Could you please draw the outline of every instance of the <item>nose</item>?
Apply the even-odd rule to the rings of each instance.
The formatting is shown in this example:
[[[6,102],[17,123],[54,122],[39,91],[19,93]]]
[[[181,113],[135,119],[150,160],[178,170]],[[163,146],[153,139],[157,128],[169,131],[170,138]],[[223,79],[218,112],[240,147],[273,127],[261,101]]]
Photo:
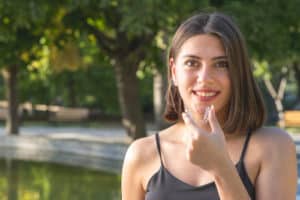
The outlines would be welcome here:
[[[202,82],[206,82],[210,80],[211,80],[212,76],[212,73],[208,65],[206,64],[204,65],[198,70],[197,75],[197,82],[201,83]]]

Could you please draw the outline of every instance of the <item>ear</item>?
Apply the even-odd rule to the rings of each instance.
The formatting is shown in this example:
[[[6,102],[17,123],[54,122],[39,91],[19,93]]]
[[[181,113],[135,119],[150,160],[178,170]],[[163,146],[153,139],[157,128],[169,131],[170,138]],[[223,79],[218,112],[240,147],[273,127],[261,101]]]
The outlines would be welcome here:
[[[175,62],[174,58],[170,58],[169,60],[169,64],[172,80],[174,85],[177,86],[176,70]]]

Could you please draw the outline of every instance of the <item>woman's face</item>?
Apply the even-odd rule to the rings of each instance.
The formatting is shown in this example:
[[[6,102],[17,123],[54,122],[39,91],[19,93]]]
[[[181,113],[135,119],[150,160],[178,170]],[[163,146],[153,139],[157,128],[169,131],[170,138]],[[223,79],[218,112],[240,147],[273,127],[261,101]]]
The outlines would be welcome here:
[[[228,66],[228,60],[223,46],[219,38],[215,36],[207,34],[200,34],[192,37],[185,41],[178,54],[175,61],[172,57],[170,60],[170,64],[173,82],[178,88],[186,109],[187,109],[197,121],[202,119],[206,106],[214,105],[216,111],[219,115],[223,113],[228,104],[231,93],[231,90]]]

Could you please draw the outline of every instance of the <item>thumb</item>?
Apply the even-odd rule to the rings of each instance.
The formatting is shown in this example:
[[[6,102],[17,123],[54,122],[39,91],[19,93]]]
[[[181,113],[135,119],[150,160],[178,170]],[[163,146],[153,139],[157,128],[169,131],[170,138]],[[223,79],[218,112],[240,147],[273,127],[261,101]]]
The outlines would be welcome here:
[[[213,133],[222,133],[223,131],[220,125],[216,116],[215,111],[214,105],[213,104],[210,108],[208,118],[209,123]]]

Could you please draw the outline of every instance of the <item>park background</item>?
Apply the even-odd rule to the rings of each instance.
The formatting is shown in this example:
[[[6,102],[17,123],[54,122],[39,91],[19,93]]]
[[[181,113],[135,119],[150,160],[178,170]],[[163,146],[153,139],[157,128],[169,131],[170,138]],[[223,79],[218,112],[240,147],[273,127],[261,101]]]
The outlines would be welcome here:
[[[220,11],[231,15],[240,27],[247,43],[250,56],[253,63],[253,72],[262,91],[268,112],[267,126],[281,126],[293,133],[299,133],[299,117],[286,124],[284,112],[300,110],[300,0],[294,0],[189,0],[185,1],[171,0],[34,0],[0,0],[0,117],[5,135],[22,135],[22,127],[35,125],[49,127],[82,126],[96,128],[117,126],[132,140],[146,136],[149,132],[149,123],[152,131],[168,126],[162,119],[165,101],[164,96],[166,88],[166,57],[170,40],[179,24],[188,17],[198,12]]]

